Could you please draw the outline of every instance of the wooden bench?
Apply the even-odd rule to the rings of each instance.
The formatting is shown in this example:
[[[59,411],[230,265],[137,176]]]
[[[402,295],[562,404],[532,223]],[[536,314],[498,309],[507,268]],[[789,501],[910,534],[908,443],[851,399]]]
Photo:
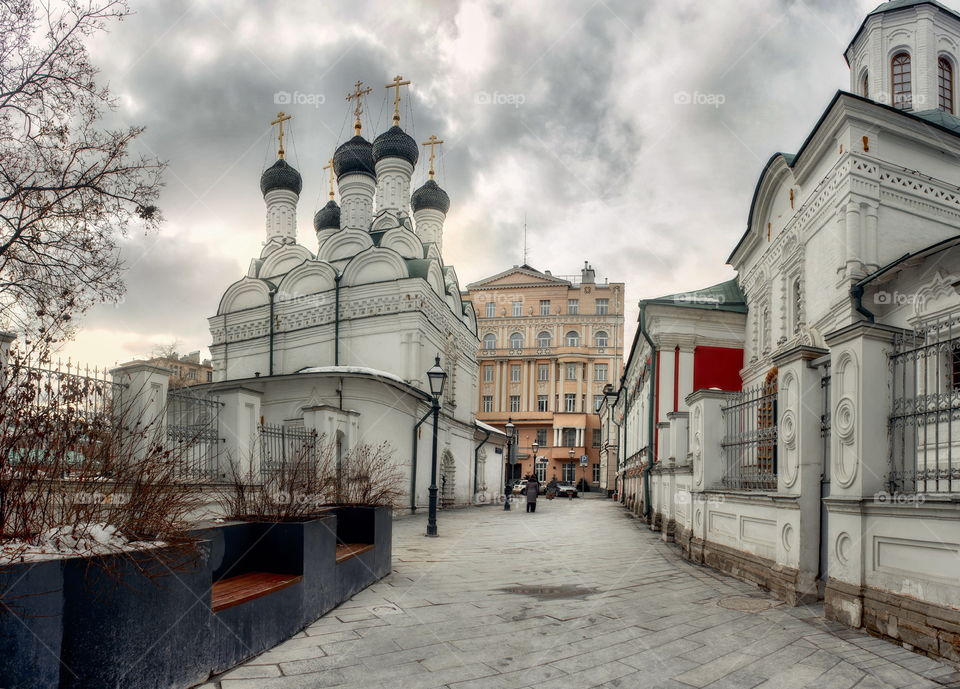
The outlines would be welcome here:
[[[346,544],[338,543],[336,547],[336,562],[338,563],[373,549],[375,545],[371,544]]]
[[[303,576],[295,575],[260,572],[249,573],[223,579],[214,583],[212,587],[211,607],[215,613],[283,589],[302,581]]]

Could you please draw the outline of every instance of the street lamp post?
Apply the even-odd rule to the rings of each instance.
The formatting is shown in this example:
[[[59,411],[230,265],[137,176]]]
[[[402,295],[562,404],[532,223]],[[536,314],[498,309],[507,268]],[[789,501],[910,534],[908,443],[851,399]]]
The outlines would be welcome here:
[[[426,536],[433,537],[438,536],[436,519],[437,513],[437,476],[438,432],[439,412],[441,407],[440,400],[447,375],[440,365],[440,359],[439,354],[435,360],[435,365],[428,370],[427,374],[432,398],[433,426],[431,476],[431,484],[429,488],[429,506]]]
[[[510,483],[512,476],[512,450],[514,438],[514,431],[515,427],[510,417],[505,427],[507,442],[506,472],[504,487],[504,511],[510,511]]]
[[[539,459],[537,455],[539,447],[539,445],[535,440],[532,445],[532,450],[534,462],[534,475],[539,483],[539,477],[537,473],[538,471]]]
[[[575,449],[571,447],[568,451],[570,458],[571,465],[574,463],[575,455],[576,454]],[[576,466],[573,471],[573,481],[572,481],[575,491],[577,487],[576,484]],[[572,497],[572,492],[570,494]]]

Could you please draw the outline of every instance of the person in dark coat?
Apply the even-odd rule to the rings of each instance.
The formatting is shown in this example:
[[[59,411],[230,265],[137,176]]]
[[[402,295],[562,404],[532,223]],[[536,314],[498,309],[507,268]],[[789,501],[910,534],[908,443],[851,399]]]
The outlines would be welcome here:
[[[525,488],[527,500],[527,513],[536,512],[536,505],[539,492],[539,483],[535,477],[531,477],[528,481]]]

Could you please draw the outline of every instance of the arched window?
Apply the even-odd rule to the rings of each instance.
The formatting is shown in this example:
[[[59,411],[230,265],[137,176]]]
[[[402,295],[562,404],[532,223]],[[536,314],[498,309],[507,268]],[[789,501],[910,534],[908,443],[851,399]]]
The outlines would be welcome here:
[[[566,335],[566,342],[567,346],[572,347],[578,347],[580,340],[580,334],[576,331],[569,331]]]
[[[892,74],[892,90],[893,100],[892,104],[895,108],[903,110],[910,110],[912,107],[912,92],[911,59],[909,54],[905,52],[897,53],[891,60]]]
[[[521,349],[523,346],[523,337],[521,333],[517,332],[510,335],[510,349]]]
[[[939,109],[954,114],[953,79],[953,69],[951,61],[945,57],[938,58],[938,81]]]
[[[861,80],[861,95],[866,98],[869,98],[869,85],[868,72],[864,70]]]
[[[490,333],[485,335],[483,339],[483,348],[486,350],[491,350],[496,349],[496,334]]]
[[[552,346],[551,345],[552,338],[550,333],[546,331],[541,331],[537,336],[538,347],[544,348]]]
[[[599,348],[603,348],[608,346],[608,335],[606,331],[598,331],[595,335],[595,346]]]

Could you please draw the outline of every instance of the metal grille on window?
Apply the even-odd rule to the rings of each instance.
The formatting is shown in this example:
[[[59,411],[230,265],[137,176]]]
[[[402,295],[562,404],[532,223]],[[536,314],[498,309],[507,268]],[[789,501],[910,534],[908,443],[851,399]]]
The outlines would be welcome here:
[[[740,490],[775,490],[777,486],[777,383],[775,373],[771,373],[762,385],[737,393],[722,410],[725,433],[721,446],[724,460],[723,486]]]
[[[892,493],[952,493],[960,491],[960,454],[957,446],[960,441],[960,314],[956,312],[921,324],[915,331],[898,335],[890,358],[893,402],[890,423],[891,448],[889,486]]]

